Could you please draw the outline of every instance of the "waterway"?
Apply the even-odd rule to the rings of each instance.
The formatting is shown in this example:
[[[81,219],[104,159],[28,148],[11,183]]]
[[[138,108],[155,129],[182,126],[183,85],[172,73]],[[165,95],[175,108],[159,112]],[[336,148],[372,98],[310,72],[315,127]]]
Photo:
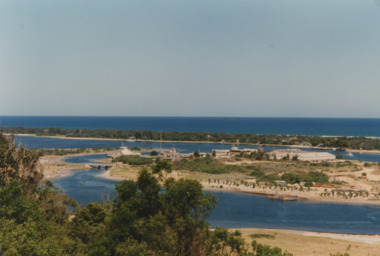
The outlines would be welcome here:
[[[325,232],[360,234],[380,234],[380,206],[324,203],[316,203],[299,201],[295,202],[291,202],[273,201],[264,196],[251,195],[228,192],[205,191],[218,198],[218,202],[216,206],[208,220],[212,227],[217,227],[240,228],[247,227],[270,228],[292,229]],[[108,199],[113,199],[115,195],[115,191],[114,186],[120,182],[97,177],[106,170],[102,169],[92,169],[90,170],[73,170],[72,175],[62,178],[53,180],[54,184],[80,203],[85,205],[89,202],[102,202]],[[92,162],[104,158],[106,155],[91,155],[66,158],[65,161],[72,163],[79,163]]]
[[[228,144],[202,143],[192,143],[170,142],[149,142],[139,141],[131,142],[119,140],[107,140],[85,139],[76,139],[54,138],[27,136],[17,136],[15,141],[16,145],[20,145],[30,149],[38,149],[42,148],[49,149],[55,148],[59,149],[70,148],[118,148],[123,144],[129,147],[133,147],[159,149],[170,149],[174,147],[181,153],[190,153],[198,150],[201,152],[211,153],[213,149],[230,149],[232,145]],[[320,152],[328,152],[335,155],[339,154],[344,156],[347,160],[353,160],[375,162],[380,162],[380,154],[365,154],[355,153],[351,156],[348,156],[346,151],[332,150],[317,150]],[[264,147],[264,151],[268,152],[274,149],[285,149],[290,147]],[[239,148],[257,148],[257,145],[240,145]],[[311,151],[316,151],[316,149],[301,148],[302,150]]]

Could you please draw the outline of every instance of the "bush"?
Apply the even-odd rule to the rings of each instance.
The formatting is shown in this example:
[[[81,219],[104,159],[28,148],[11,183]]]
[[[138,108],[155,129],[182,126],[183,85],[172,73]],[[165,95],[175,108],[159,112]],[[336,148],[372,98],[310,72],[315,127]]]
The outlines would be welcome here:
[[[329,178],[325,173],[319,172],[312,172],[314,171],[307,173],[300,173],[296,174],[292,173],[284,173],[280,178],[290,184],[293,184],[302,182],[306,182],[305,186],[311,186],[312,182],[321,183],[327,183]]]
[[[176,162],[174,162],[174,169],[189,170],[189,171],[200,172],[215,174],[219,174],[233,172],[245,172],[246,168],[242,166],[226,165],[221,163],[217,160],[215,160],[210,157],[206,157],[204,158],[197,158],[192,160],[188,160],[184,159],[180,161]]]
[[[262,238],[275,239],[275,236],[274,235],[266,234],[253,234],[249,236],[252,238]]]
[[[196,158],[199,158],[200,156],[200,154],[198,150],[193,152],[193,156]]]
[[[261,178],[265,176],[265,173],[263,171],[259,170],[254,170],[250,173],[250,177],[251,176],[258,178]]]
[[[112,162],[123,162],[124,164],[137,165],[147,165],[152,163],[153,162],[152,159],[139,156],[120,156],[118,157],[113,159]]]

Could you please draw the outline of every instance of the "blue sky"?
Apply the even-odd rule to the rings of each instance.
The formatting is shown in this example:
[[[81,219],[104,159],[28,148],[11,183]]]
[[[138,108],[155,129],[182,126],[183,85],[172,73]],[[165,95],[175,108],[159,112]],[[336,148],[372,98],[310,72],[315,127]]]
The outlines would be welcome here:
[[[26,1],[2,0],[0,6],[0,115],[66,115],[161,116],[336,117],[380,117],[380,9],[375,0],[246,0],[223,1],[219,0],[105,1]]]

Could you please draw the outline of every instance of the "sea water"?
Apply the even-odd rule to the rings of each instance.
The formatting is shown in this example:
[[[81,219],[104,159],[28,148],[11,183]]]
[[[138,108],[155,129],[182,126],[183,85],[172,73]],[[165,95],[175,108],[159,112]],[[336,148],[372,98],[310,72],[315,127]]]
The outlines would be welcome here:
[[[173,131],[185,132],[186,131],[198,131],[214,133],[215,132],[238,133],[275,134],[300,135],[321,136],[355,136],[380,137],[380,119],[362,118],[262,118],[240,117],[89,117],[39,116],[0,116],[0,126],[9,127],[19,127],[17,126],[44,128],[51,127],[57,127],[65,129],[109,129],[132,130]]]

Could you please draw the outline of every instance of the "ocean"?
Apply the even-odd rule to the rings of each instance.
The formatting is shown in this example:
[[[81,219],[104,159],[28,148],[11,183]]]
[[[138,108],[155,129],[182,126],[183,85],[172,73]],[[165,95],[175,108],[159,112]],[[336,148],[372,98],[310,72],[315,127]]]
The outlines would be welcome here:
[[[213,133],[217,132],[236,133],[277,134],[296,135],[323,136],[353,136],[376,137],[380,138],[380,119],[362,118],[284,118],[228,117],[93,117],[85,116],[81,117],[65,116],[0,116],[0,126],[7,127],[17,127],[21,126],[42,128],[55,127],[66,129],[108,129],[131,130],[171,131],[186,132],[192,131],[196,132],[200,131]]]

